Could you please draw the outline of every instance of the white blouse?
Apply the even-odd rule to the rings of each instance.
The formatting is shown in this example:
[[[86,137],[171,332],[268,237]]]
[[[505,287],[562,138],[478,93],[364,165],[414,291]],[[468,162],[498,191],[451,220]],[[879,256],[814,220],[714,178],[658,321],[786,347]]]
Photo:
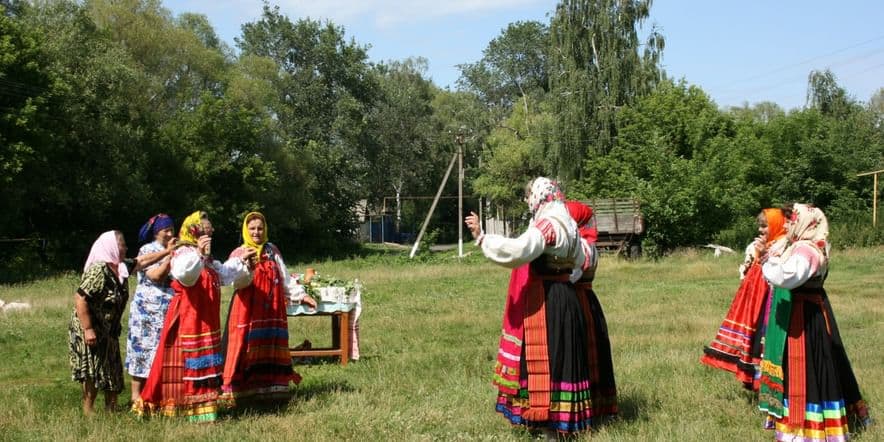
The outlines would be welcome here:
[[[238,258],[231,258],[222,264],[219,260],[208,261],[193,247],[181,247],[172,254],[170,276],[186,287],[190,287],[196,284],[203,269],[206,264],[210,265],[218,274],[222,285],[233,285],[236,290],[247,286],[252,282],[252,273],[247,264]]]
[[[298,283],[297,279],[290,276],[281,254],[277,250],[274,254],[274,259],[276,262],[280,272],[280,276],[284,282],[283,286],[285,291],[286,297],[294,301],[299,302],[306,296],[306,292],[303,286]]]
[[[525,233],[516,238],[508,238],[501,235],[491,234],[481,236],[479,241],[483,254],[492,261],[507,268],[516,268],[524,264],[529,263],[543,255],[547,254],[563,258],[573,258],[574,262],[582,265],[585,261],[583,246],[574,242],[582,239],[576,234],[577,230],[576,225],[562,204],[548,204],[536,217]]]
[[[765,278],[771,285],[788,289],[793,289],[805,284],[808,280],[824,271],[820,268],[818,252],[806,246],[798,246],[793,254],[783,261],[780,257],[774,256],[770,257],[762,266],[762,272]]]

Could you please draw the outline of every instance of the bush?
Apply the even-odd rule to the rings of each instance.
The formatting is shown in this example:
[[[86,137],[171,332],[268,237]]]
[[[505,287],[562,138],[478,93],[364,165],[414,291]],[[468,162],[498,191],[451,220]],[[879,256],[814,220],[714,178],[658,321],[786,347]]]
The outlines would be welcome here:
[[[873,227],[870,220],[864,219],[851,222],[841,223],[830,223],[830,242],[832,247],[841,249],[855,247],[865,247],[878,246],[884,244],[884,228],[880,225],[877,227]]]

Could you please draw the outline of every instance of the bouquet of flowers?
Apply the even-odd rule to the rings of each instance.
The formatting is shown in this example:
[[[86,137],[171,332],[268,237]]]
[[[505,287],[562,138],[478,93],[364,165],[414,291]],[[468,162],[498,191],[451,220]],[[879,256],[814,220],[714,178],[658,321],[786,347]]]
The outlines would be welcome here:
[[[360,295],[363,287],[361,283],[358,279],[352,280],[345,280],[331,276],[323,276],[308,269],[307,274],[292,275],[295,280],[296,292],[308,295],[319,303],[352,304],[359,302]]]

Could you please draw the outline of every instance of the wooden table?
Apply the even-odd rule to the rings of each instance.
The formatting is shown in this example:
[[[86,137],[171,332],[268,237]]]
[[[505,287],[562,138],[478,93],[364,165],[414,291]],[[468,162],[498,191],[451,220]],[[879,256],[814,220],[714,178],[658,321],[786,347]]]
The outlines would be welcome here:
[[[321,302],[316,311],[308,311],[300,305],[288,306],[288,317],[331,317],[332,344],[330,348],[322,348],[300,349],[290,348],[290,354],[292,358],[299,357],[340,357],[341,365],[346,366],[349,360],[350,346],[349,326],[350,315],[354,305],[346,304],[335,304],[325,305]]]

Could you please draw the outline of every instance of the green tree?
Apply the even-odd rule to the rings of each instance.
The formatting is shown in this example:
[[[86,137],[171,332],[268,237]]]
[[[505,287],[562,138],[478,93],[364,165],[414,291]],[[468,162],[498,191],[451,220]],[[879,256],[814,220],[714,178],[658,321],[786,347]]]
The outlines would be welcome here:
[[[535,21],[519,21],[508,25],[499,36],[493,39],[484,50],[482,59],[474,63],[460,64],[461,76],[457,83],[461,88],[476,93],[491,110],[499,114],[508,111],[515,102],[521,100],[525,115],[531,111],[528,109],[530,97],[540,98],[548,91],[547,56],[549,33],[548,25]]]
[[[321,195],[314,207],[319,224],[312,226],[330,242],[339,242],[339,238],[352,236],[355,225],[354,205],[366,194],[364,183],[368,170],[366,149],[374,146],[369,140],[369,130],[365,118],[378,94],[378,87],[369,65],[365,47],[346,39],[343,28],[309,19],[291,20],[276,8],[265,4],[261,19],[242,26],[242,36],[235,39],[244,56],[267,57],[276,63],[281,73],[274,81],[277,98],[273,113],[286,140],[285,148],[312,167],[314,186],[304,191]]]
[[[376,69],[379,80],[381,95],[369,114],[369,124],[372,129],[372,139],[377,145],[368,158],[374,203],[379,203],[378,199],[392,191],[395,198],[396,226],[398,230],[402,219],[402,203],[401,196],[409,190],[414,191],[425,188],[428,180],[434,178],[434,166],[441,158],[436,155],[432,103],[435,93],[432,83],[426,76],[427,60],[418,58],[377,65]]]
[[[659,63],[664,44],[664,38],[653,27],[643,45],[639,38],[639,28],[650,16],[651,0],[563,0],[557,5],[550,29],[551,43],[549,62],[550,90],[557,124],[555,154],[552,159],[556,174],[564,178],[580,177],[582,159],[607,153],[616,143],[616,117],[618,110],[651,91],[662,75]]]

